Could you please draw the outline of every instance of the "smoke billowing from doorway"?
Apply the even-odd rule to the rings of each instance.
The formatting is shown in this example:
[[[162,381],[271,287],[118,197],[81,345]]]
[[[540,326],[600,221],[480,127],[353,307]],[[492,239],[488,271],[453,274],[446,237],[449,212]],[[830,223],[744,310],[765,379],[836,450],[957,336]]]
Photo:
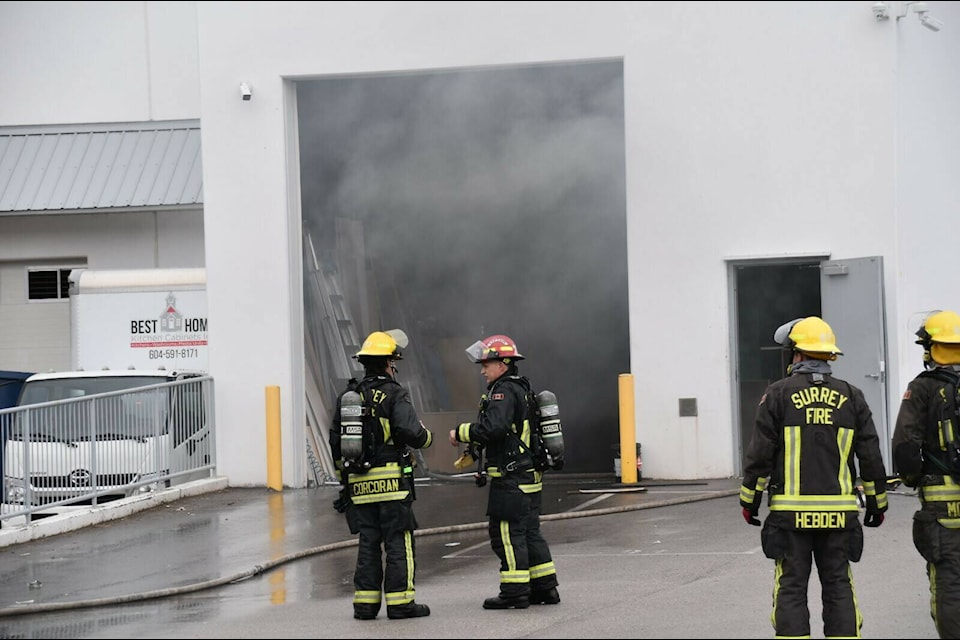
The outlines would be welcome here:
[[[494,333],[510,334],[526,357],[519,370],[539,389],[550,388],[559,396],[572,471],[609,471],[612,466],[610,446],[618,442],[618,374],[629,371],[623,98],[622,64],[619,60],[581,63],[375,76],[325,78],[297,83],[304,227],[321,250],[335,250],[337,219],[362,222],[364,252],[373,274],[377,315],[360,333],[399,325],[412,336],[410,348],[424,364],[417,372],[432,389],[433,410],[474,410],[483,387],[477,365],[470,365],[462,351],[473,341]]]

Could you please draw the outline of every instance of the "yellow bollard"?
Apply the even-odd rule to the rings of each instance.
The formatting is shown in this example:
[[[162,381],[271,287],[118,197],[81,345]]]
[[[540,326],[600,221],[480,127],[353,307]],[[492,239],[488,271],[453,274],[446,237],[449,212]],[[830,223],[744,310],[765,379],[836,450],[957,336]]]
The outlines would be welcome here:
[[[634,390],[632,374],[620,374],[619,379],[620,436],[621,484],[637,484],[636,438],[634,406]]]
[[[285,529],[285,512],[282,492],[270,495],[268,500],[271,550],[271,560],[277,560],[285,555],[287,539]],[[271,604],[286,604],[286,589],[285,572],[282,568],[271,573],[269,582],[271,586]]]
[[[278,491],[282,490],[282,463],[281,440],[280,403],[280,391],[279,386],[267,386],[266,391],[266,415],[267,431],[266,435],[267,469],[267,487]]]

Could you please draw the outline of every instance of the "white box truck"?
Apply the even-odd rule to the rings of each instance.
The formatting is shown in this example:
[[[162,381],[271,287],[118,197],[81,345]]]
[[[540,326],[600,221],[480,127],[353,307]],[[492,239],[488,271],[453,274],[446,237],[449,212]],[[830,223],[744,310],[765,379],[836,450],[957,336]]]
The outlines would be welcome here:
[[[205,269],[200,268],[172,269],[101,270],[75,269],[70,274],[69,292],[71,323],[71,355],[73,368],[78,370],[127,369],[208,370],[208,332]]]
[[[213,463],[211,416],[212,381],[207,376],[208,333],[204,268],[187,269],[73,270],[69,277],[72,370],[37,374],[25,379],[15,409],[0,410],[0,441],[3,447],[3,488],[0,508],[5,513],[26,508],[34,511],[34,518],[54,515],[80,506],[74,499],[95,494],[98,503],[129,496],[170,484],[210,474]]]

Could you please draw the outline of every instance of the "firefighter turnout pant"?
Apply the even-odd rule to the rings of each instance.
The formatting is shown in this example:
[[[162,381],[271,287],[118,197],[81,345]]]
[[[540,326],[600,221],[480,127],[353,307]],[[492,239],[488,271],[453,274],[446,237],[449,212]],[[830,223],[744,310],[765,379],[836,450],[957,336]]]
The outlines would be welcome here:
[[[353,601],[355,613],[362,615],[376,615],[381,607],[381,591],[384,595],[388,611],[392,608],[412,604],[415,600],[415,542],[413,533],[417,526],[411,502],[392,500],[350,506],[347,513],[351,531],[360,534],[354,580],[355,593]]]
[[[776,526],[768,517],[762,535],[763,549],[766,556],[776,561],[771,621],[777,638],[797,638],[810,637],[810,619],[808,605],[808,588],[814,561],[821,586],[823,630],[825,638],[859,638],[863,620],[857,603],[850,563],[858,561],[862,552],[863,534],[858,520],[854,527],[843,529],[796,529]]]
[[[930,612],[940,638],[960,638],[960,527],[960,518],[941,517],[948,515],[930,510],[923,509],[914,513],[913,524],[913,539],[915,547],[925,560],[930,592]]]
[[[531,592],[545,592],[559,585],[549,547],[541,532],[540,525],[542,495],[540,484],[534,486],[521,482],[527,474],[511,475],[491,478],[487,512],[489,518],[488,529],[492,548],[500,561],[500,598],[530,597]]]

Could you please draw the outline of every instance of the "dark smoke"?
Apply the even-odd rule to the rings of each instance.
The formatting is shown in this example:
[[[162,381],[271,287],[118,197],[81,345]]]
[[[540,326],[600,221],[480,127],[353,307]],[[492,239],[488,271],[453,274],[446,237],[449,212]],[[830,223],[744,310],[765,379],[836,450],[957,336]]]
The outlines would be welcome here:
[[[618,374],[629,372],[623,89],[623,69],[620,60],[525,67],[320,79],[297,83],[304,226],[321,252],[334,249],[337,218],[362,221],[366,254],[375,276],[380,326],[360,326],[361,334],[398,325],[411,335],[411,350],[425,366],[411,370],[431,392],[425,411],[474,410],[482,387],[478,367],[468,363],[462,349],[483,336],[503,332],[514,338],[525,357],[520,370],[539,388],[551,388],[559,397],[572,472],[609,472],[612,468],[611,446],[619,442]],[[440,366],[454,357],[463,361],[456,369]],[[450,390],[469,388],[469,401]]]

